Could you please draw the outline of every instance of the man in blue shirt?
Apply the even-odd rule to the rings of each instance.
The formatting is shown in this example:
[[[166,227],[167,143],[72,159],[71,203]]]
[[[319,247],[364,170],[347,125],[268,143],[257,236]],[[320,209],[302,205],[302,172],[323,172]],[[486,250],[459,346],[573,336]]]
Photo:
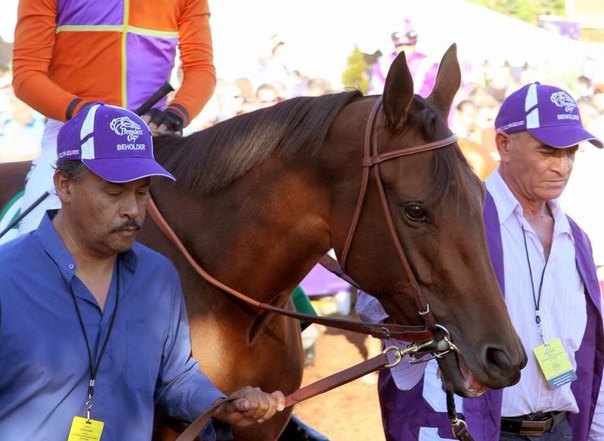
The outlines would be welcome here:
[[[151,135],[145,123],[132,112],[113,106],[93,104],[63,126],[58,137],[58,160],[54,179],[55,189],[62,203],[61,210],[47,213],[38,229],[0,247],[0,439],[12,441],[27,440],[59,440],[148,441],[152,437],[154,406],[159,406],[173,417],[190,422],[222,400],[212,419],[243,426],[265,421],[284,407],[285,399],[281,392],[266,393],[249,386],[232,393],[229,401],[200,370],[191,353],[188,323],[178,273],[165,257],[134,241],[144,220],[151,176],[174,177],[154,161]],[[205,439],[216,439],[215,423],[204,428]]]

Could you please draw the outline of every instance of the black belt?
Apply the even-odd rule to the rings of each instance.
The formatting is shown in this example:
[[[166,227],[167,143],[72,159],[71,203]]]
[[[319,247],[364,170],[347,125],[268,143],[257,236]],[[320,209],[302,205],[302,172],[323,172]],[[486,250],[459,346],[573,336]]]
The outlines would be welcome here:
[[[566,418],[566,412],[562,411],[555,412],[542,412],[519,416],[517,417],[501,417],[501,430],[503,431],[517,434],[521,436],[540,436],[550,430],[561,422]]]

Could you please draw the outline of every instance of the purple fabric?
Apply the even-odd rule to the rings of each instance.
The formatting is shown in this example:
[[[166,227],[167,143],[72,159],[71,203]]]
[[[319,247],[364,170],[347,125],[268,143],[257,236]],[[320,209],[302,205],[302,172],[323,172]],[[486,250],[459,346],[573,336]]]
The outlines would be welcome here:
[[[418,440],[420,427],[439,427],[439,437],[450,437],[450,423],[446,413],[434,412],[430,404],[423,400],[423,381],[419,382],[412,390],[404,392],[399,390],[393,380],[389,369],[380,369],[378,376],[378,388],[381,412],[386,441],[395,441]],[[429,421],[425,420],[425,415],[430,415]]]
[[[412,75],[416,93],[423,97],[427,97],[431,92],[435,84],[436,78],[438,71],[438,64],[431,61],[426,55],[419,52],[414,52],[406,58],[410,72]],[[370,84],[372,92],[382,93],[388,71],[397,54],[395,52],[380,57],[373,66],[371,76]]]
[[[573,440],[584,440],[588,439],[590,425],[594,412],[602,379],[601,375],[604,364],[604,331],[602,323],[602,311],[601,298],[596,270],[593,262],[591,245],[587,236],[569,216],[573,236],[579,245],[577,249],[577,266],[584,282],[588,288],[590,298],[588,304],[588,317],[585,336],[579,349],[576,354],[578,367],[577,376],[585,381],[576,381],[571,385],[571,389],[578,402],[580,414],[570,414],[569,419],[573,432]],[[594,365],[600,373],[594,374]]]
[[[489,214],[496,211],[496,208],[494,200],[491,194],[486,190],[485,203],[483,210],[483,215],[488,249],[492,261],[503,262],[503,248],[501,240],[501,236],[500,223],[498,217]],[[503,264],[494,267],[496,277],[502,292],[505,292],[505,281]]]
[[[342,291],[350,291],[351,285],[325,268],[318,263],[307,275],[302,281],[300,285],[309,297],[332,294],[336,294]]]
[[[553,86],[532,83],[524,86],[505,99],[501,106],[495,121],[495,130],[510,133],[527,131],[546,145],[559,148],[571,147],[585,141],[589,141],[599,148],[603,147],[602,142],[583,128],[577,103],[566,91]]]
[[[152,176],[163,176],[173,179],[175,178],[155,161],[153,153],[153,144],[151,132],[143,120],[133,112],[119,107],[101,104],[95,104],[82,109],[75,117],[64,124],[59,131],[57,141],[57,153],[58,161],[71,160],[80,160],[95,174],[108,181],[118,183],[128,182]]]
[[[124,7],[123,0],[57,0],[57,26],[72,25],[122,25],[124,19],[123,15]]]
[[[162,38],[128,33],[127,38],[126,50],[127,68],[127,108],[136,109],[163,85],[166,81],[170,81],[170,75],[173,68],[178,38]],[[166,98],[162,98],[154,107],[165,108]],[[142,77],[146,81],[139,81]]]
[[[585,233],[569,218],[572,232],[576,245],[576,263],[586,287],[588,317],[585,334],[581,346],[576,354],[577,368],[577,378],[571,386],[581,412],[569,415],[569,421],[572,428],[574,441],[584,441],[588,439],[588,435],[602,379],[600,374],[604,366],[604,334],[601,311],[599,284],[591,252],[591,246]],[[419,427],[439,427],[439,437],[451,440],[450,425],[446,413],[435,412],[423,398],[423,378],[416,387],[409,391],[400,391],[391,380],[389,372],[383,370],[380,374],[378,388],[384,428],[387,441],[404,441],[418,438]],[[488,390],[482,397],[463,400],[463,416],[468,424],[468,429],[474,439],[484,441],[499,441],[502,390]],[[498,216],[492,196],[487,192],[484,210],[485,227],[488,235],[487,240],[492,263],[498,280],[503,280],[503,255]]]

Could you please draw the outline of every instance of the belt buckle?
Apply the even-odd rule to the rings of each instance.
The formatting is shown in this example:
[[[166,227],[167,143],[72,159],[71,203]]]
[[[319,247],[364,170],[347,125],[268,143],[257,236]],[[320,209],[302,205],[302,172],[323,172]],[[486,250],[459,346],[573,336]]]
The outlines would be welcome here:
[[[544,420],[538,421],[534,421],[526,420],[522,421],[519,433],[520,436],[540,436],[547,431],[551,429],[553,422],[551,417]]]

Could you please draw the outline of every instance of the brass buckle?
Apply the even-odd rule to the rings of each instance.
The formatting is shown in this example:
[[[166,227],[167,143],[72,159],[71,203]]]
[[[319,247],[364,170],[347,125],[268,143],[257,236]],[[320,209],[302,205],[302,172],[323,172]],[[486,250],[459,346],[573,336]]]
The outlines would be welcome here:
[[[540,421],[522,421],[521,426],[519,433],[520,436],[540,436],[547,431],[551,429],[553,422],[552,418],[548,418],[548,419]]]

